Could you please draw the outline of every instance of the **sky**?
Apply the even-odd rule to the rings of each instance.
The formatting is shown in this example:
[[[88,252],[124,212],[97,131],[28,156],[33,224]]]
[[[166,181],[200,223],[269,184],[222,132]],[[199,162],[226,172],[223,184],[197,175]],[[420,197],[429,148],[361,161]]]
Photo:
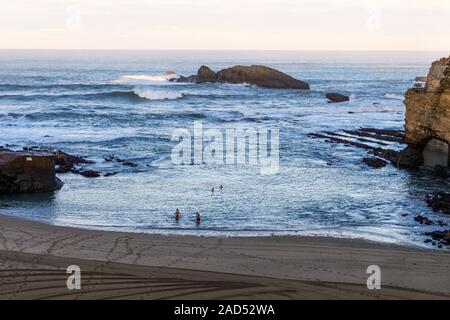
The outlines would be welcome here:
[[[450,0],[444,0],[154,0],[0,0],[0,49],[181,49],[204,50],[360,50],[450,50]]]

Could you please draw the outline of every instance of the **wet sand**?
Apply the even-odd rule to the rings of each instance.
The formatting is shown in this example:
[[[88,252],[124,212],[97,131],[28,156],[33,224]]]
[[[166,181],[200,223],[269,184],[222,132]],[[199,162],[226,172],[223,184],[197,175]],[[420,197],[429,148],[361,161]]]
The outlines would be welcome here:
[[[382,244],[360,240],[293,236],[271,237],[239,237],[231,238],[158,235],[97,231],[47,225],[0,215],[0,299],[405,299],[450,299],[450,252],[441,250],[430,250]],[[366,284],[367,276],[366,270],[369,265],[378,265],[381,269],[381,290],[368,290]],[[70,265],[78,265],[81,269],[81,290],[68,290],[66,268]]]

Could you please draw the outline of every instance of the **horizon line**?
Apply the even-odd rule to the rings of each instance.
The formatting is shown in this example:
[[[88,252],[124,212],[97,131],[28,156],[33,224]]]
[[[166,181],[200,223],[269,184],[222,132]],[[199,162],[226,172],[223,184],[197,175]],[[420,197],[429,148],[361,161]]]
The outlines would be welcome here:
[[[283,52],[444,52],[448,51],[450,54],[450,49],[441,49],[419,50],[412,49],[398,50],[392,49],[382,50],[360,49],[340,49],[336,50],[332,49],[181,49],[183,48],[175,49],[138,49],[134,48],[132,49],[110,48],[99,49],[93,48],[0,48],[0,51],[234,51],[238,52],[243,51],[260,51]]]

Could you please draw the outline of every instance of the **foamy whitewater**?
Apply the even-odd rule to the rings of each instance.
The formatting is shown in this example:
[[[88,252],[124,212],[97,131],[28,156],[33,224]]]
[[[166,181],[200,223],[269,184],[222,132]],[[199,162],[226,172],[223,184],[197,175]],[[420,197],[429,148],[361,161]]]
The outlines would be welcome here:
[[[307,133],[366,127],[402,129],[404,122],[403,93],[414,84],[414,77],[426,75],[430,62],[446,54],[437,52],[420,53],[282,52],[182,52],[144,51],[132,52],[0,51],[0,145],[15,149],[37,145],[49,146],[94,160],[95,164],[85,167],[103,172],[119,172],[115,176],[90,179],[74,174],[58,175],[66,183],[60,192],[45,194],[26,194],[0,197],[0,213],[56,224],[96,229],[138,232],[237,235],[299,234],[365,238],[377,241],[418,245],[424,245],[422,232],[436,228],[420,226],[413,219],[416,214],[426,214],[429,218],[449,222],[448,217],[432,212],[422,199],[426,193],[450,188],[446,182],[428,177],[422,173],[396,169],[390,166],[375,171],[360,163],[365,151],[308,138]],[[172,164],[170,156],[176,142],[170,140],[175,128],[192,129],[194,121],[201,121],[209,128],[263,127],[280,129],[280,169],[277,175],[261,175],[259,169],[252,166],[193,165],[181,166]],[[181,84],[168,81],[173,77],[194,74],[199,66],[206,65],[216,70],[238,64],[265,64],[311,84],[311,91],[264,89],[249,85],[205,84]],[[339,92],[351,96],[351,101],[340,104],[329,104],[324,96],[328,92]],[[106,162],[103,158],[112,154],[135,163],[138,167],[128,167],[116,162]],[[177,207],[185,214],[177,224],[172,215]],[[202,214],[202,225],[195,225],[194,214],[198,209]]]

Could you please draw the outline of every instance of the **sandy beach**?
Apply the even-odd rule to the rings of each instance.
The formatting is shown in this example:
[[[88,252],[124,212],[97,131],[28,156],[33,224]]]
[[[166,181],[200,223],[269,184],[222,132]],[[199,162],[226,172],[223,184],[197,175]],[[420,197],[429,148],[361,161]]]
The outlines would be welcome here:
[[[381,244],[359,240],[293,236],[232,238],[155,235],[86,230],[66,227],[53,226],[0,215],[0,299],[405,299],[450,299],[450,253],[445,251],[428,250]],[[66,267],[76,264],[81,268],[82,290],[68,290],[66,286]],[[374,264],[381,267],[381,290],[368,290],[366,284],[368,266]]]

